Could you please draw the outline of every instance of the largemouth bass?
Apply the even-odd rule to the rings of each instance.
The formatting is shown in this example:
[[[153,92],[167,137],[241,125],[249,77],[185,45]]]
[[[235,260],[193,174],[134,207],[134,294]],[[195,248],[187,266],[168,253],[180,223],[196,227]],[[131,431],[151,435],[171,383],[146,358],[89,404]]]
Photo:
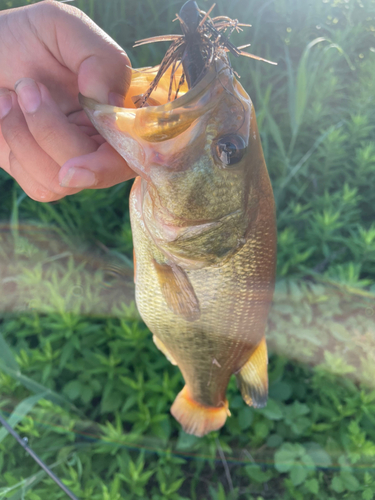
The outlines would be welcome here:
[[[135,259],[136,302],[141,316],[153,334],[155,344],[173,364],[178,365],[186,384],[173,403],[171,412],[187,433],[202,436],[223,426],[229,413],[226,390],[230,377],[235,374],[244,402],[255,407],[263,407],[267,400],[268,386],[265,329],[274,286],[276,249],[276,230],[273,194],[263,155],[254,109],[249,97],[233,74],[224,50],[215,57],[202,78],[189,90],[186,84],[181,85],[179,97],[168,103],[170,74],[166,74],[159,80],[157,92],[147,107],[136,109],[134,104],[146,91],[156,73],[134,71],[132,83],[123,108],[100,104],[81,96],[81,103],[98,131],[120,153],[137,175],[130,196],[130,209]]]

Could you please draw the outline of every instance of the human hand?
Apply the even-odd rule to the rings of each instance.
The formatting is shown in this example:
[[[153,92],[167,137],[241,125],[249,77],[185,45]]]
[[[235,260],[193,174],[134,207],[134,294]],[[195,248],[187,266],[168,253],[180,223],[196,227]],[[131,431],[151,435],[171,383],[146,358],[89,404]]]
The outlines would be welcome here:
[[[29,6],[0,12],[0,167],[13,176],[27,194],[36,201],[50,202],[87,188],[104,188],[131,178],[135,175],[122,158],[94,129],[78,102],[78,92],[100,102],[121,106],[130,83],[131,73],[129,59],[120,47],[82,12],[74,7],[49,0]]]

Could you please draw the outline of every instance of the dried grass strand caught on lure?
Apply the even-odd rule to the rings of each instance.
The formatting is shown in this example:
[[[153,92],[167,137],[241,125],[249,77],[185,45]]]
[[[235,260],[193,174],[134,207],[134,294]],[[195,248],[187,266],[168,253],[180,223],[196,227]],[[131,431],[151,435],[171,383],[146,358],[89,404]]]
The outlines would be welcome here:
[[[208,11],[198,10],[198,15],[201,17],[197,26],[192,32],[193,21],[190,26],[182,17],[181,12],[184,5],[173,21],[179,20],[184,34],[181,35],[177,34],[161,35],[140,40],[134,43],[134,47],[138,47],[146,44],[164,41],[168,41],[172,42],[161,62],[156,76],[143,96],[142,100],[139,104],[139,108],[145,106],[150,95],[157,87],[162,77],[172,64],[175,69],[177,61],[180,61],[177,67],[181,65],[181,59],[185,56],[192,44],[198,45],[201,57],[205,63],[200,73],[193,86],[201,80],[214,59],[220,56],[220,51],[230,52],[236,57],[242,56],[276,65],[277,63],[255,55],[243,51],[242,49],[249,47],[249,44],[237,47],[228,40],[234,30],[238,32],[242,31],[242,27],[251,27],[251,24],[240,23],[236,18],[234,20],[227,16],[218,16],[211,19],[210,15],[216,4],[213,4]],[[189,82],[183,70],[177,88],[174,99],[178,97],[179,90],[185,81]],[[171,79],[168,96],[168,101],[170,101],[172,94],[173,81],[175,76],[175,70],[171,70]]]

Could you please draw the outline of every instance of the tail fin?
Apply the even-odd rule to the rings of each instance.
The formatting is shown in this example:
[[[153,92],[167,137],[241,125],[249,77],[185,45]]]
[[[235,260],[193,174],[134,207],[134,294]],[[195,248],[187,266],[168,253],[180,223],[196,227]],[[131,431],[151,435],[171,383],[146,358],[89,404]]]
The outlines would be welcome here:
[[[180,423],[186,433],[201,437],[212,431],[220,429],[224,424],[227,418],[230,414],[227,401],[220,407],[212,407],[203,405],[195,401],[191,396],[186,386],[177,396],[171,408],[171,413],[176,420]]]

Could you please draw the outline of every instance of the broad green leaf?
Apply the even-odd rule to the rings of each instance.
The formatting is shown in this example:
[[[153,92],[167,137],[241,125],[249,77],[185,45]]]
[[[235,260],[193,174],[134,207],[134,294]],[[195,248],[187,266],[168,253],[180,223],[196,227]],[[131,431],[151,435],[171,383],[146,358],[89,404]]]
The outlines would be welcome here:
[[[365,500],[373,500],[375,492],[370,488],[366,488],[362,493],[362,499]]]
[[[281,447],[275,454],[275,465],[276,469],[280,472],[286,472],[290,470],[299,458],[301,456],[306,452],[303,447],[297,444],[288,443],[284,443]]]
[[[218,484],[218,488],[219,489],[215,490],[214,487],[210,485],[209,488],[212,500],[226,500],[226,496],[225,491],[221,483]]]
[[[267,437],[270,431],[269,427],[266,422],[262,421],[259,421],[255,423],[253,427],[254,433],[257,438],[264,439]]]
[[[304,467],[300,465],[295,465],[291,468],[290,473],[290,477],[292,482],[294,486],[297,486],[304,482],[307,476],[308,472],[307,468]]]
[[[340,477],[336,476],[335,476],[332,481],[331,484],[332,489],[336,492],[338,493],[342,493],[345,489],[344,485]]]
[[[313,470],[315,469],[315,464],[313,460],[310,455],[306,454],[302,456],[301,461],[305,467],[306,467]]]
[[[308,414],[310,411],[309,407],[305,404],[300,403],[296,400],[291,406],[287,407],[290,411],[290,413],[293,418],[297,418],[298,416],[302,416]]]
[[[317,495],[319,492],[319,483],[317,479],[313,478],[314,479],[310,479],[305,482],[305,485],[308,491],[309,491],[315,495]]]
[[[265,417],[271,420],[280,420],[284,417],[282,411],[276,401],[269,399],[266,407],[260,410],[259,409],[259,413],[263,414]]]
[[[341,472],[341,480],[346,489],[353,492],[357,491],[361,488],[359,482],[355,476],[349,472]]]
[[[328,453],[317,443],[312,442],[310,443],[305,443],[305,447],[307,452],[314,462],[317,467],[331,467],[332,463],[331,459]]]
[[[176,449],[181,451],[186,450],[188,450],[192,448],[198,443],[199,439],[195,436],[188,434],[183,431],[181,431],[178,439]]]
[[[283,441],[283,437],[277,434],[274,434],[270,436],[269,437],[267,440],[267,446],[273,448],[278,448],[281,444]]]
[[[263,471],[260,466],[256,464],[252,464],[245,467],[245,470],[248,476],[254,481],[258,483],[264,483],[270,480],[272,476],[272,472],[270,471]]]
[[[280,381],[282,382],[277,382],[271,385],[270,388],[270,398],[280,401],[285,401],[289,399],[291,397],[292,391],[290,384]]]
[[[68,399],[74,400],[78,398],[81,394],[85,390],[82,385],[78,380],[72,380],[65,385],[63,390],[65,394],[70,398]]]
[[[252,424],[254,416],[254,412],[251,408],[247,407],[244,407],[239,411],[238,416],[238,423],[241,430],[244,430],[249,428]]]

